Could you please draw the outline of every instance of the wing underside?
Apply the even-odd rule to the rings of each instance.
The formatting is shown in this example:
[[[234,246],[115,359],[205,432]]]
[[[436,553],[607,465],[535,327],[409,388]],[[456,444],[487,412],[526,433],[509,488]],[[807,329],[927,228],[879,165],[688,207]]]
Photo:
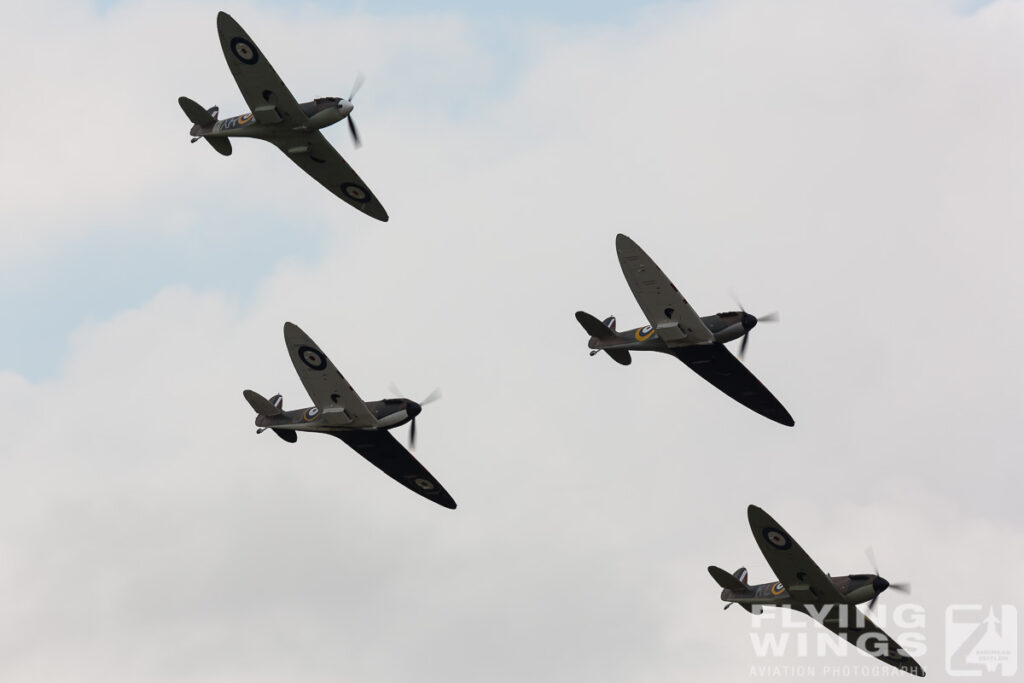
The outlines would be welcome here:
[[[905,672],[918,676],[925,676],[923,668],[891,637],[878,627],[865,615],[854,607],[833,605],[823,616],[816,616],[804,610],[824,626],[856,647],[885,663]]]
[[[819,604],[843,603],[844,599],[832,581],[783,528],[763,510],[751,504],[748,508],[748,519],[755,539],[761,551],[780,582],[784,585],[790,595],[801,602]]]
[[[691,306],[652,259],[629,237],[619,234],[616,240],[616,247],[623,274],[637,301],[652,326],[669,347],[709,343],[715,338]]]
[[[387,221],[388,215],[384,208],[362,180],[319,131],[312,130],[304,132],[294,132],[270,140],[295,163],[310,176],[331,192],[355,208],[378,220]]]
[[[670,352],[707,381],[738,402],[764,417],[787,426],[794,426],[794,421],[788,412],[767,388],[737,359],[722,344],[717,343],[672,348]]]
[[[230,70],[247,104],[260,124],[284,123],[288,127],[304,125],[308,119],[297,102],[264,55],[238,23],[228,14],[220,12],[217,19],[218,31],[223,52]]]
[[[295,369],[314,404],[328,421],[344,426],[352,427],[371,426],[376,423],[376,419],[363,401],[329,359],[310,338],[297,326],[291,323],[285,323],[284,334],[287,348]]]
[[[455,509],[456,503],[444,488],[389,432],[381,430],[353,430],[331,433],[347,444],[380,470],[399,483],[422,496],[446,508]]]

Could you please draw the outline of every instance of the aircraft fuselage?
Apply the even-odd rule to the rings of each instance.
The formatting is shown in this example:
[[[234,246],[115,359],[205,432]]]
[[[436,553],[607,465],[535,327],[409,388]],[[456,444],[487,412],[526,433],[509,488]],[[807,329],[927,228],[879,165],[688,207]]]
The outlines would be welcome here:
[[[669,351],[669,347],[652,326],[647,326],[614,333],[619,337],[619,342],[591,339],[590,348],[595,349],[611,348],[632,351]],[[702,322],[714,335],[714,342],[725,343],[740,338],[756,324],[756,318],[744,312],[726,312],[700,318]]]
[[[265,139],[297,130],[319,130],[345,119],[353,109],[352,104],[343,98],[326,97],[299,104],[307,119],[306,123],[297,129],[279,123],[261,123],[252,112],[219,120],[206,126],[194,124],[189,134],[196,137],[247,137]]]
[[[729,589],[723,589],[721,597],[723,601],[751,605],[799,606],[809,604],[815,604],[819,601],[803,599],[793,596],[782,583],[776,582],[749,586],[746,591],[737,591]],[[852,575],[829,577],[837,590],[843,597],[843,604],[852,605],[868,602],[886,589],[889,584],[884,579],[870,574],[856,574]]]
[[[354,423],[344,410],[320,409],[316,407],[286,411],[274,416],[257,415],[256,426],[261,428],[284,429],[315,432],[331,432],[355,430],[388,430],[406,424],[417,416],[422,410],[421,406],[413,400],[396,398],[368,402],[366,406],[374,416],[375,422],[371,424]]]

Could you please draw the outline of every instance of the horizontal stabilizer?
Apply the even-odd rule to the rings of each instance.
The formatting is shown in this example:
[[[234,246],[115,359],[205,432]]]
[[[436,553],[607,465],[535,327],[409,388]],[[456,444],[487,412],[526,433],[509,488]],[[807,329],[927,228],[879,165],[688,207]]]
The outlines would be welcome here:
[[[283,414],[279,403],[275,404],[254,391],[250,390],[243,390],[243,396],[257,414],[270,417]]]
[[[574,315],[583,328],[592,336],[602,341],[611,341],[616,342],[620,341],[616,333],[606,325],[593,316],[583,311],[579,311]]]
[[[709,566],[708,570],[713,579],[724,589],[739,592],[743,592],[747,590],[748,586],[735,576],[720,568],[715,566]],[[743,571],[745,576],[745,569]]]
[[[629,351],[624,349],[603,349],[613,360],[622,365],[631,365],[631,357]]]
[[[194,101],[186,97],[179,97],[178,102],[180,106],[186,115],[192,122],[201,126],[209,126],[216,122],[216,116]]]
[[[204,137],[216,151],[225,156],[231,155],[232,151],[232,147],[229,139],[221,137]]]
[[[272,431],[284,440],[290,443],[295,443],[297,440],[297,431],[290,429],[282,429],[272,428]]]
[[[602,348],[602,344],[622,344],[623,340],[614,332],[615,319],[613,315],[603,323],[593,316],[583,311],[578,311],[575,315],[576,319],[591,336],[589,346],[592,350],[591,356],[603,349],[613,360],[622,365],[630,365],[631,357],[628,350],[620,349]]]

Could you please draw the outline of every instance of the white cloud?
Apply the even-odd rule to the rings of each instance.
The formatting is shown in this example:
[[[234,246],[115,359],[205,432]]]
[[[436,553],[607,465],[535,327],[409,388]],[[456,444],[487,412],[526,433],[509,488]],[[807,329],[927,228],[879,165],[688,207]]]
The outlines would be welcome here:
[[[1010,457],[1021,416],[1021,368],[1013,353],[1023,327],[1008,294],[1019,290],[1021,118],[1019,5],[999,2],[968,18],[931,3],[730,3],[653,7],[628,26],[569,31],[543,26],[522,36],[528,67],[506,99],[447,119],[438,104],[374,106],[358,119],[368,145],[355,161],[394,217],[388,225],[368,224],[256,141],[227,158],[185,147],[176,95],[236,97],[216,45],[212,10],[129,5],[104,18],[55,19],[70,48],[86,55],[70,74],[56,75],[52,56],[18,82],[87,103],[75,126],[106,127],[103,102],[153,118],[130,122],[138,173],[114,142],[76,135],[66,165],[83,179],[56,202],[35,180],[45,165],[1,171],[17,190],[5,215],[32,224],[20,255],[128,215],[163,225],[176,214],[187,237],[218,226],[188,207],[223,197],[217,221],[253,201],[279,220],[282,243],[307,222],[323,226],[314,267],[281,263],[244,306],[220,294],[180,287],[75,333],[64,372],[43,383],[0,374],[7,430],[0,466],[0,601],[0,679],[139,680],[660,680],[683,677],[745,680],[753,658],[744,614],[723,613],[705,565],[748,566],[755,581],[771,578],[747,528],[743,508],[752,501],[768,509],[832,573],[865,571],[862,548],[872,544],[890,580],[910,580],[929,613],[928,671],[941,676],[941,611],[948,602],[1023,602],[1007,568],[1021,564],[1020,463]],[[731,287],[755,313],[780,308],[784,322],[754,330],[748,363],[797,418],[790,431],[743,410],[670,358],[638,355],[630,369],[588,357],[575,309],[642,322],[614,259],[613,237],[622,230],[644,246],[702,313],[731,307]],[[393,380],[416,399],[440,384],[446,397],[422,416],[419,455],[461,504],[453,513],[418,500],[328,437],[302,436],[296,447],[254,432],[242,388],[283,393],[289,407],[305,402],[279,335],[285,319],[303,325],[366,398],[378,398]],[[289,14],[256,7],[232,10],[298,92],[348,78],[322,59],[333,35],[382,90],[414,82],[443,101],[484,80],[494,55],[459,18],[340,18],[308,8]],[[157,66],[149,81],[115,67],[137,52]],[[115,74],[92,96],[77,72]],[[7,130],[4,140],[23,156],[30,143]],[[186,51],[174,40],[185,32],[198,38]]]

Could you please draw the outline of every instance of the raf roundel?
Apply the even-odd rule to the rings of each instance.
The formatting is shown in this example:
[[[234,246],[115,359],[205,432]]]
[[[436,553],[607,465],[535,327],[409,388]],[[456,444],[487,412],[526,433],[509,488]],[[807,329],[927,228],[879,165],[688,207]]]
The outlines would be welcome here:
[[[790,548],[792,543],[788,536],[782,530],[772,527],[765,527],[762,531],[764,538],[773,546],[779,549],[785,550]]]
[[[327,363],[326,359],[319,350],[313,348],[308,346],[300,346],[297,351],[299,357],[306,366],[314,370],[322,370],[326,368]]]
[[[637,330],[635,333],[635,337],[637,341],[644,341],[650,338],[653,334],[653,329],[651,325],[649,325]]]
[[[308,422],[315,420],[319,414],[319,408],[315,407],[311,407],[304,412],[303,419]]]
[[[346,196],[354,201],[363,203],[369,201],[371,197],[370,193],[366,188],[354,183],[345,183],[341,185],[341,189]]]
[[[773,595],[777,596],[781,594],[786,590],[784,585],[780,581],[771,587],[770,591]]]
[[[255,64],[259,60],[259,55],[254,45],[246,39],[241,37],[234,37],[230,43],[230,48],[233,54],[241,61],[246,64],[251,65]]]

